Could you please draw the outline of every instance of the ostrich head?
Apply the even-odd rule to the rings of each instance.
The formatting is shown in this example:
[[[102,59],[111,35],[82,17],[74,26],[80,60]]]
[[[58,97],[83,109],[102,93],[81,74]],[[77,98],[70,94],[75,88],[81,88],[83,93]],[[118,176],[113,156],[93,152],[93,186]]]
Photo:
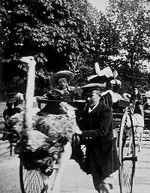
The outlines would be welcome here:
[[[21,62],[29,64],[34,64],[35,66],[36,62],[33,56],[28,56],[26,57],[22,57],[20,60]]]

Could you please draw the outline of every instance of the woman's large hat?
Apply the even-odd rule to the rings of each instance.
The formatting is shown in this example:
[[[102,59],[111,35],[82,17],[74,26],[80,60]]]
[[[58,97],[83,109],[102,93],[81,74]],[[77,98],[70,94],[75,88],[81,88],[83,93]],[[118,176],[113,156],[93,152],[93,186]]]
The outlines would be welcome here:
[[[72,72],[67,70],[62,70],[64,71],[59,71],[50,77],[50,84],[54,85],[57,84],[57,80],[60,78],[66,78],[68,82],[72,81],[74,77],[73,73]]]
[[[103,83],[109,81],[111,81],[114,77],[113,78],[113,73],[110,67],[106,67],[102,70],[100,70],[98,63],[95,63],[95,67],[96,75],[90,75],[92,76],[88,77],[88,81],[91,83]]]

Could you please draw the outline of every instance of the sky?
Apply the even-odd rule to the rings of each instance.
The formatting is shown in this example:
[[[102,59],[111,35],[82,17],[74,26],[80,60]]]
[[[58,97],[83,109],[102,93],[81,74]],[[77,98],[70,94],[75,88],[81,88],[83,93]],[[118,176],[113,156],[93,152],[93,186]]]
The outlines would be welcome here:
[[[100,11],[105,12],[105,8],[107,4],[107,0],[88,0],[92,5],[98,9],[98,11]]]

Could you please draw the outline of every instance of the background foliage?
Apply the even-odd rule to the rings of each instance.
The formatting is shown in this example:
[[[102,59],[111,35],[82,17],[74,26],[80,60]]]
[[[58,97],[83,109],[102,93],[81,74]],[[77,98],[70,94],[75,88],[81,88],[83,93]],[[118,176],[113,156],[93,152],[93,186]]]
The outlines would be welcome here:
[[[6,92],[25,92],[26,78],[26,67],[21,64],[18,60],[21,56],[30,55],[34,55],[37,61],[36,72],[36,94],[41,95],[49,89],[49,77],[55,72],[59,70],[66,69],[71,70],[75,75],[75,79],[73,84],[78,85],[85,83],[87,76],[94,73],[94,63],[98,62],[101,69],[109,65],[113,70],[117,69],[119,73],[119,78],[123,83],[123,91],[129,91],[132,84],[137,83],[143,86],[149,86],[150,80],[149,74],[144,70],[143,61],[150,61],[150,8],[140,0],[110,0],[106,15],[99,12],[86,0],[1,0],[0,5],[0,25],[1,29],[0,36],[0,55],[1,87],[0,91],[2,95]]]

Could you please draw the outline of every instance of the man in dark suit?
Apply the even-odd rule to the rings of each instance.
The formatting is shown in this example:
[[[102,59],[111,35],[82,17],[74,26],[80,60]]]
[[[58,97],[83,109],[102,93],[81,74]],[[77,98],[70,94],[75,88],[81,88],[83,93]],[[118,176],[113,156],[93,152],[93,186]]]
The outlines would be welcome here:
[[[134,85],[133,88],[133,93],[131,95],[130,102],[134,104],[135,105],[134,110],[134,115],[136,113],[141,114],[144,118],[143,104],[143,100],[142,96],[139,91],[139,87],[136,85]]]
[[[101,92],[99,83],[91,83],[82,87],[84,93],[86,97],[86,106],[83,112],[83,114],[80,120],[80,128],[82,132],[80,136],[81,143],[86,145],[86,164],[89,166],[84,171],[88,174],[92,174],[94,186],[96,190],[100,193],[109,193],[112,186],[112,184],[106,183],[111,174],[119,169],[119,161],[116,148],[115,141],[113,137],[113,124],[112,126],[113,117],[112,110],[106,105],[100,102],[100,96]]]
[[[139,92],[139,87],[136,85],[133,86],[133,91],[131,95],[130,101],[133,103],[136,101],[138,101],[142,103],[142,97],[140,93]]]

